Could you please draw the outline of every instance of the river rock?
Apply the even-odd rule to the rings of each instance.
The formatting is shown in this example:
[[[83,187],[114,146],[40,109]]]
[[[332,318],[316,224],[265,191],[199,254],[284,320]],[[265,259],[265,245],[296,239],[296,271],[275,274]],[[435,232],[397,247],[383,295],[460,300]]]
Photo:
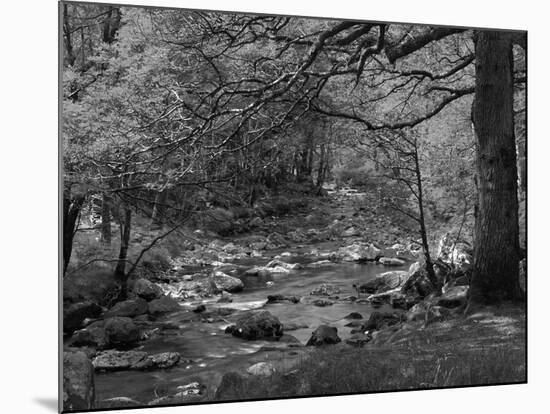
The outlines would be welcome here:
[[[307,264],[306,267],[311,268],[317,268],[331,266],[335,265],[335,263],[329,260],[320,260],[322,261],[318,261]]]
[[[341,340],[337,334],[337,328],[325,325],[320,325],[312,334],[306,345],[307,346],[320,346],[339,343]]]
[[[361,262],[374,261],[378,259],[381,255],[381,250],[379,249],[371,243],[367,247],[363,244],[356,243],[354,244],[340,248],[336,254],[336,256],[341,258],[344,261],[350,261]]]
[[[277,339],[283,335],[283,327],[280,320],[267,311],[250,311],[247,312],[237,320],[235,325],[230,326],[226,328],[226,332],[240,338],[249,340],[268,339]]]
[[[124,351],[108,350],[97,354],[93,361],[94,368],[99,371],[111,371],[133,369],[137,367],[143,368],[147,368],[149,367],[147,359],[148,353],[141,351]]]
[[[127,317],[111,317],[105,320],[104,328],[105,330],[105,335],[107,343],[114,345],[124,345],[136,342],[139,338],[139,331],[137,327],[131,319]]]
[[[100,316],[102,312],[102,308],[94,302],[87,301],[73,304],[68,306],[64,306],[63,311],[63,331],[70,333],[82,327],[82,322],[87,318],[96,318]]]
[[[67,411],[78,410],[89,410],[94,408],[95,389],[94,376],[94,371],[92,363],[84,351],[63,351],[63,410]]]
[[[344,319],[349,320],[358,320],[363,319],[363,317],[360,313],[356,312],[351,312],[351,313],[345,316]]]
[[[213,275],[210,276],[210,278],[214,283],[218,289],[232,293],[239,292],[243,290],[244,286],[243,282],[239,279],[235,277],[230,276],[224,273],[219,271],[215,271]]]
[[[395,292],[390,295],[389,302],[391,306],[395,309],[408,310],[414,306],[418,301],[413,297],[405,295],[399,292]]]
[[[300,302],[301,298],[300,296],[286,295],[278,294],[274,294],[276,295],[268,295],[267,298],[267,303],[273,303],[288,302],[293,303],[295,304]]]
[[[146,301],[144,299],[137,297],[139,298],[130,299],[117,303],[110,309],[105,313],[105,317],[112,317],[116,316],[121,317],[132,317],[140,315],[147,313],[148,306]]]
[[[304,323],[294,322],[287,322],[283,324],[284,331],[292,331],[300,329],[305,329],[309,327],[308,325]]]
[[[71,339],[71,344],[74,346],[90,346],[101,349],[108,347],[109,343],[107,337],[105,333],[104,325],[105,321],[96,321],[82,329],[75,331]]]
[[[99,402],[96,408],[105,409],[113,409],[125,407],[135,407],[143,405],[143,403],[128,397],[114,397],[112,398],[106,399]]]
[[[158,368],[162,369],[171,368],[179,362],[180,358],[180,354],[177,352],[164,352],[156,354],[150,355],[149,354],[148,358],[151,362],[153,368]]]
[[[181,308],[178,302],[174,299],[167,296],[162,297],[151,301],[148,305],[148,310],[149,314],[156,315],[164,313],[174,312],[180,310]]]
[[[162,295],[162,290],[159,286],[152,282],[143,278],[139,278],[134,284],[132,289],[135,295],[142,298],[147,301],[150,301],[154,299],[160,298]]]
[[[310,292],[310,295],[321,296],[332,296],[341,292],[340,288],[336,286],[329,284],[322,284]]]
[[[349,227],[342,233],[342,237],[350,237],[359,236],[360,234],[360,230],[354,227]]]
[[[379,259],[379,263],[385,266],[403,266],[406,264],[405,261],[404,261],[400,259],[388,257],[382,257]]]
[[[290,270],[297,270],[302,268],[303,267],[301,264],[297,263],[287,263],[283,261],[276,259],[274,259],[267,263],[266,267],[271,268],[281,267]]]
[[[321,299],[317,299],[312,302],[312,304],[315,306],[321,307],[332,306],[333,304],[333,302],[329,300]]]
[[[408,277],[408,271],[389,271],[376,276],[375,278],[359,286],[358,291],[372,294],[385,292],[399,287],[403,285],[406,281]]]
[[[172,367],[178,363],[180,359],[180,354],[176,352],[167,352],[149,355],[148,353],[141,351],[123,351],[109,350],[98,353],[93,360],[93,365],[96,370],[101,371],[136,370],[164,369]]]
[[[275,369],[271,363],[265,362],[260,362],[251,366],[247,369],[247,373],[252,374],[250,375],[257,376],[268,377],[274,374],[275,373]]]
[[[401,288],[401,292],[406,295],[414,297],[416,296],[422,298],[427,296],[431,293],[434,292],[435,288],[430,281],[426,269],[420,263],[416,262],[410,266],[409,271],[409,275],[406,281]]]

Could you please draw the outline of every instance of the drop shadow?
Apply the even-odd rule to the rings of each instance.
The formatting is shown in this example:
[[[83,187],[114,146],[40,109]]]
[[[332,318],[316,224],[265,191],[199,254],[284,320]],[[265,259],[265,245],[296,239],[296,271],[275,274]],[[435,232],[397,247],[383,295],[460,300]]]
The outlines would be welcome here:
[[[48,409],[49,410],[57,413],[58,411],[58,399],[56,398],[34,398],[34,402]]]

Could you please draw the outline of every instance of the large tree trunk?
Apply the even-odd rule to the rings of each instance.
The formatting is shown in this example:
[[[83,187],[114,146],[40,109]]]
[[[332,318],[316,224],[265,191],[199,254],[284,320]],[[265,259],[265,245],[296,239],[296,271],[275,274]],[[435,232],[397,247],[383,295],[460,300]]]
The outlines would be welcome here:
[[[477,34],[476,45],[476,74],[475,97],[472,114],[477,140],[477,174],[478,200],[474,236],[474,262],[470,293],[470,305],[496,303],[520,298],[520,293],[518,273],[519,251],[518,231],[517,170],[513,117],[513,67],[511,35],[503,32],[491,31],[481,31]]]
[[[63,197],[63,275],[65,275],[72,253],[73,241],[77,220],[85,199],[84,195],[71,196],[70,194],[64,194]]]

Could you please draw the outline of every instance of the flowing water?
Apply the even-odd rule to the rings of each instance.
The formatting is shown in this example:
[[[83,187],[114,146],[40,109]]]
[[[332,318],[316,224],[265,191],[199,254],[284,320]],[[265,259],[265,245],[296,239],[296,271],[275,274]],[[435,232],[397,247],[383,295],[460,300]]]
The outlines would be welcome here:
[[[147,372],[135,371],[124,371],[109,373],[101,373],[96,376],[96,396],[98,401],[114,397],[129,397],[145,403],[159,396],[174,394],[177,386],[196,381],[206,384],[210,393],[227,371],[243,371],[255,362],[276,359],[279,365],[291,365],[299,359],[303,349],[285,347],[280,350],[274,350],[278,343],[262,341],[246,341],[224,333],[224,329],[239,313],[225,317],[223,321],[208,323],[184,306],[181,312],[175,312],[162,320],[178,324],[179,328],[174,334],[158,336],[142,343],[139,349],[152,353],[178,351],[183,359],[172,369]],[[366,320],[373,310],[370,304],[347,301],[335,301],[333,305],[324,307],[314,306],[309,299],[309,293],[324,282],[340,288],[339,298],[358,294],[352,285],[363,283],[388,269],[376,264],[360,264],[344,263],[320,268],[306,268],[286,274],[278,274],[267,276],[240,276],[245,286],[243,292],[232,295],[233,302],[220,304],[206,302],[206,308],[225,307],[243,310],[261,307],[276,316],[283,324],[296,323],[308,327],[286,332],[305,344],[316,327],[322,324],[338,327],[338,335],[344,340],[349,337],[351,328],[343,326],[349,321],[342,319],[351,312],[359,312]],[[293,304],[288,302],[265,304],[267,295],[273,294],[294,295],[306,297],[299,304]],[[267,261],[261,258],[242,262],[248,266],[264,265]],[[308,261],[302,256],[285,258],[289,262],[303,262]]]

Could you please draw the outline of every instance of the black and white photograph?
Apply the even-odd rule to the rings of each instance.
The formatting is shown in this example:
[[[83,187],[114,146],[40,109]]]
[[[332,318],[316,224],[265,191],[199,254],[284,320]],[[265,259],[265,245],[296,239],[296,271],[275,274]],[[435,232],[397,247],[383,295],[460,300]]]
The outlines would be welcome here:
[[[59,305],[60,411],[67,412],[206,404],[422,390],[427,402],[436,389],[502,385],[523,386],[527,381],[527,109],[527,30],[370,20],[243,12],[163,7],[63,1],[58,4],[60,222]]]

